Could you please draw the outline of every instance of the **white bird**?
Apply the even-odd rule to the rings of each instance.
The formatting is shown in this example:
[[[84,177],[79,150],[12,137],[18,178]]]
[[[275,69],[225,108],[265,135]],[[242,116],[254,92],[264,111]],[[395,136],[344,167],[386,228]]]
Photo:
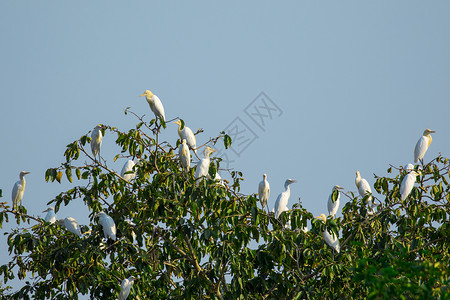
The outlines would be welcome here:
[[[369,207],[368,214],[372,215],[377,205],[378,204],[373,203],[372,198],[372,193],[371,188],[368,182],[363,178],[361,178],[360,172],[356,170],[356,176],[355,183],[358,189],[359,193],[361,197],[365,197],[368,194],[370,194],[369,199],[368,197],[367,202]]]
[[[196,142],[196,138],[193,132],[189,127],[185,126],[183,127],[185,128],[181,129],[182,123],[180,120],[176,120],[178,121],[172,122],[179,126],[178,129],[178,134],[180,138],[181,139],[185,139],[187,143],[187,144],[194,152],[197,156]]]
[[[105,238],[108,239],[108,237],[115,241],[116,241],[116,226],[113,219],[108,215],[104,212],[101,212],[98,214],[99,218],[99,224],[102,225]]]
[[[151,109],[155,115],[155,117],[159,118],[163,121],[165,122],[165,115],[163,106],[161,100],[149,90],[146,90],[143,94],[138,97],[146,96],[146,99]]]
[[[20,180],[15,183],[13,187],[12,193],[12,197],[13,209],[17,210],[19,204],[22,200],[24,193],[26,184],[25,175],[30,173],[31,172],[21,171],[19,175]]]
[[[133,171],[133,166],[134,168],[135,164],[133,160],[128,160],[124,165],[121,171],[121,172],[120,176],[125,180],[129,182],[131,179],[135,178],[136,174],[135,172],[133,173],[126,173]]]
[[[57,221],[57,224],[61,225],[66,227],[66,229],[75,234],[81,238],[83,235],[81,232],[81,230],[77,222],[74,218],[70,217],[66,217],[65,219],[61,219]]]
[[[131,288],[133,284],[136,279],[134,276],[130,276],[130,277],[123,280],[121,284],[121,290],[119,296],[119,300],[125,300],[129,296]]]
[[[136,240],[136,235],[134,231],[132,229],[131,231],[131,235],[133,240],[133,244]],[[129,224],[132,227],[134,227],[136,224],[130,220],[125,220],[125,222]]]
[[[268,199],[270,195],[270,185],[268,181],[267,180],[267,174],[263,174],[263,179],[259,184],[258,189],[258,193],[259,199],[261,203],[263,210],[266,205],[267,205]]]
[[[284,227],[287,229],[291,229],[291,219],[290,214],[288,217],[288,221],[286,223]],[[286,206],[284,209],[284,212],[290,211],[289,210]]]
[[[102,126],[103,125],[99,124],[94,129],[91,134],[91,150],[95,160],[97,158],[95,157],[99,154],[102,142],[102,130],[101,132]]]
[[[432,141],[431,133],[435,133],[436,132],[429,129],[426,129],[423,133],[423,135],[418,141],[415,148],[414,153],[414,163],[416,163],[416,164],[421,160],[422,160],[426,152]]]
[[[186,139],[182,139],[182,144],[180,144],[179,151],[179,157],[183,167],[186,171],[189,171],[190,167],[190,163],[191,157],[189,149],[186,143]]]
[[[344,189],[338,185],[335,185],[332,189],[332,191],[328,199],[328,211],[330,216],[334,217],[336,214],[338,210],[340,203],[340,194],[339,189]],[[334,202],[333,201],[333,195],[336,190],[338,191],[337,194],[337,196]]]
[[[414,168],[415,168],[413,164],[409,163],[406,167],[405,169],[407,173],[408,173],[414,170]]]
[[[279,194],[276,200],[274,208],[275,212],[275,217],[278,218],[282,212],[286,210],[287,205],[290,195],[290,190],[289,185],[293,183],[298,182],[296,180],[288,179],[285,181],[284,188],[285,186],[285,191]]]
[[[406,175],[403,179],[401,183],[400,190],[400,195],[401,195],[400,199],[403,201],[406,199],[411,192],[415,182],[416,182],[416,178],[418,175],[422,175],[420,171],[416,172],[417,171],[412,171]]]
[[[208,146],[206,146],[203,152],[203,157],[198,163],[196,167],[195,174],[195,178],[197,179],[203,176],[205,176],[209,177],[208,174],[210,162],[210,154],[216,151]]]
[[[50,223],[52,224],[56,222],[56,215],[54,211],[54,207],[50,207],[45,210],[42,212],[47,212],[47,214],[45,218],[45,221]]]
[[[324,240],[326,243],[327,244],[338,253],[340,253],[340,245],[338,237],[333,233],[333,235],[331,235],[326,228],[323,232],[323,236]],[[322,214],[316,218],[322,220],[325,225],[327,217],[323,214]]]
[[[225,187],[225,185],[224,181],[221,176],[220,176],[218,172],[216,172],[214,179],[214,181],[218,181],[218,182],[221,186]]]

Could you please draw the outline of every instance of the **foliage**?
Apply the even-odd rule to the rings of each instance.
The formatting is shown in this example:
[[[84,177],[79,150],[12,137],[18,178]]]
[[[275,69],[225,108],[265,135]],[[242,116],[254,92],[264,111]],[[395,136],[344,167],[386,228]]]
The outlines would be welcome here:
[[[57,212],[60,206],[81,199],[89,209],[90,224],[81,226],[84,237],[80,238],[56,224],[51,224],[28,215],[25,206],[14,212],[4,201],[0,215],[0,226],[14,215],[16,224],[30,224],[8,233],[9,263],[0,267],[4,283],[16,277],[24,280],[31,274],[33,281],[24,281],[20,290],[10,291],[2,288],[6,298],[27,298],[75,299],[80,293],[98,299],[117,299],[121,280],[132,275],[138,278],[131,291],[130,299],[204,298],[223,299],[320,299],[343,298],[347,299],[374,298],[449,298],[449,194],[449,160],[440,156],[421,166],[424,175],[418,176],[416,186],[405,201],[400,200],[399,186],[406,173],[402,168],[389,168],[388,173],[395,171],[393,177],[376,177],[375,190],[383,196],[375,214],[367,214],[367,197],[361,199],[350,192],[344,195],[350,199],[342,210],[343,217],[327,220],[326,224],[315,218],[298,203],[278,220],[257,206],[257,196],[240,194],[241,172],[231,171],[232,182],[221,182],[208,179],[195,181],[194,170],[184,172],[176,154],[180,141],[175,146],[159,141],[160,127],[154,119],[148,124],[132,112],[139,121],[135,129],[123,133],[114,127],[104,126],[103,132],[117,135],[116,144],[121,150],[113,160],[137,159],[136,178],[127,183],[116,171],[109,168],[106,161],[98,162],[85,150],[90,138],[88,134],[68,145],[65,154],[66,160],[60,167],[48,169],[44,176],[47,181],[77,180],[78,184],[58,195],[51,202]],[[117,226],[117,241],[102,242],[103,232],[95,215],[103,210],[113,218]],[[340,234],[341,252],[337,254],[323,242],[322,233],[325,229]],[[223,133],[207,143],[212,146],[221,140],[229,148],[232,139]],[[209,172],[212,179],[220,166],[220,159],[213,157]],[[313,227],[308,233],[302,230],[309,219]],[[133,243],[132,231],[138,236]],[[125,222],[130,219],[135,225]],[[90,163],[79,163],[87,159]]]

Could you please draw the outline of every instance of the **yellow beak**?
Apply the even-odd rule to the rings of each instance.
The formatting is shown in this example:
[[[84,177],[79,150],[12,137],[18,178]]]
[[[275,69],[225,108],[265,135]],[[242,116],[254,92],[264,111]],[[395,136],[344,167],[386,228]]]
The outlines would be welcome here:
[[[147,95],[146,94],[145,93],[139,96],[140,97]]]

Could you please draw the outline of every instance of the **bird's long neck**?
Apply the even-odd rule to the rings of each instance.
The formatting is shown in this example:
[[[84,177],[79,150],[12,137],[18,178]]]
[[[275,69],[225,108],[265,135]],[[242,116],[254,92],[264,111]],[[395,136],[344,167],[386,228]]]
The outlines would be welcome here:
[[[181,140],[182,138],[182,134],[181,125],[179,125],[178,130],[178,134],[180,138]]]
[[[429,146],[431,144],[432,140],[431,134],[429,134],[425,136],[428,138],[428,145],[426,146]]]
[[[285,187],[285,193],[288,195],[290,195],[290,189],[289,184],[286,184]]]
[[[361,178],[360,176],[357,176],[355,180],[355,183],[358,189],[359,189]]]
[[[25,188],[26,182],[25,177],[24,176],[20,176],[22,187]]]

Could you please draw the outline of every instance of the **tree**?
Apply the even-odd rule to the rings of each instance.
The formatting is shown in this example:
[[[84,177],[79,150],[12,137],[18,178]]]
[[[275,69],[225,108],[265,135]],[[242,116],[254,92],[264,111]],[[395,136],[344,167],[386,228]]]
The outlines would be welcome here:
[[[23,279],[32,274],[34,280],[25,282],[19,290],[12,291],[2,288],[6,298],[73,299],[82,294],[98,299],[113,299],[118,297],[121,281],[131,275],[137,278],[131,290],[130,299],[206,298],[219,299],[320,299],[343,298],[347,299],[374,298],[449,298],[449,189],[448,179],[450,167],[448,159],[439,156],[421,167],[423,171],[406,201],[400,201],[399,186],[406,173],[405,169],[390,167],[387,171],[395,177],[376,177],[375,190],[384,197],[373,216],[367,213],[368,195],[362,199],[351,192],[344,194],[350,200],[342,209],[343,218],[328,217],[325,223],[315,218],[298,203],[289,211],[284,212],[279,219],[259,208],[256,195],[240,194],[240,182],[244,179],[241,172],[231,171],[232,181],[224,183],[210,179],[194,180],[194,169],[185,172],[176,154],[180,141],[174,146],[158,138],[163,127],[153,120],[148,123],[134,113],[127,110],[139,120],[136,128],[124,133],[112,126],[102,126],[103,134],[109,132],[117,135],[116,143],[121,150],[113,160],[135,158],[139,161],[135,166],[136,178],[127,182],[103,160],[96,161],[85,148],[91,139],[87,134],[67,146],[66,159],[59,167],[47,169],[45,180],[61,182],[64,175],[71,184],[75,177],[80,183],[49,202],[56,210],[79,198],[90,208],[90,224],[81,226],[82,239],[56,224],[51,224],[28,215],[25,206],[14,211],[3,201],[0,216],[0,226],[12,216],[18,225],[25,223],[32,227],[13,230],[7,235],[11,262],[0,267],[4,283],[16,277]],[[103,240],[103,231],[96,216],[102,210],[112,217],[117,227],[117,240]],[[340,235],[341,252],[337,253],[324,243],[322,236],[323,230]],[[228,149],[232,140],[224,133],[205,144],[213,146],[222,141]],[[213,157],[208,176],[213,179],[220,166],[220,159]],[[309,232],[301,231],[309,219],[313,227]],[[88,159],[89,165],[78,162]]]

